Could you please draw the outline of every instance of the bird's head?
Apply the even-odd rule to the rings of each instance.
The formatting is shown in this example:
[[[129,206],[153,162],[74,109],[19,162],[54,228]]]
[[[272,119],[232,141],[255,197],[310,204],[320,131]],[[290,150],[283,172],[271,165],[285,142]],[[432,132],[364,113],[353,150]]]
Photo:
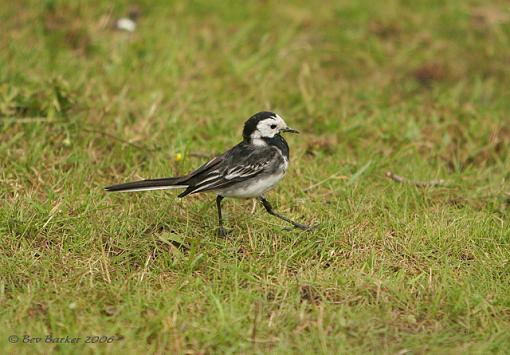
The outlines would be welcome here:
[[[245,139],[255,143],[264,138],[272,138],[276,135],[282,132],[299,133],[296,129],[290,128],[278,114],[271,112],[259,112],[248,119],[245,123],[243,133],[244,140]]]

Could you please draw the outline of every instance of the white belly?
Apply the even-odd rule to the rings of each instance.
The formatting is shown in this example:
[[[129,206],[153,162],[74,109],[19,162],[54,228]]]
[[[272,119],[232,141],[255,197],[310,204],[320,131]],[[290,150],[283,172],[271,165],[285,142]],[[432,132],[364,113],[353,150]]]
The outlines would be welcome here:
[[[261,196],[262,194],[271,189],[282,179],[285,173],[283,170],[280,174],[267,175],[259,178],[255,178],[249,181],[239,183],[230,187],[220,190],[215,191],[221,195],[225,197],[244,198],[249,198]]]

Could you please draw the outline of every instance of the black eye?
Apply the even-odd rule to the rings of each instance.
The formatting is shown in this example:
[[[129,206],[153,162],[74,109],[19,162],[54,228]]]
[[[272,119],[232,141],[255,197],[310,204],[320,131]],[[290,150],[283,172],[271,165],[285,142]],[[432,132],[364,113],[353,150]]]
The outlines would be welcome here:
[[[275,129],[277,126],[278,125],[274,124],[270,126],[271,129]]]

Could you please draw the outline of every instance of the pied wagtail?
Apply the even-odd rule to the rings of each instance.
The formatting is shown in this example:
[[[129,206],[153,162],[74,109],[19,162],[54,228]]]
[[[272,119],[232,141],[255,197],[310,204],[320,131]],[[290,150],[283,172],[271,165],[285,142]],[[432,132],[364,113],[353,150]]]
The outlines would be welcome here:
[[[245,123],[243,133],[243,141],[221,155],[212,159],[197,169],[184,176],[144,180],[109,186],[104,189],[111,192],[125,192],[170,189],[186,189],[177,196],[181,197],[200,192],[215,192],[217,196],[216,201],[219,224],[218,234],[223,237],[226,233],[223,224],[221,208],[221,202],[224,197],[245,198],[258,198],[268,213],[290,223],[297,228],[305,230],[311,227],[295,222],[276,212],[263,194],[274,187],[283,177],[287,169],[289,161],[289,148],[287,143],[280,133],[284,132],[299,133],[297,130],[290,128],[280,116],[271,112],[259,112],[248,119]]]

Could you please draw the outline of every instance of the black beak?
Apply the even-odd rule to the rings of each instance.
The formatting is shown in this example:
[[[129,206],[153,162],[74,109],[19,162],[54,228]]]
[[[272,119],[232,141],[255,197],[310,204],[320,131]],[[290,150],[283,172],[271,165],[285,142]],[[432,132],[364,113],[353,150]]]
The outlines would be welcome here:
[[[290,133],[294,133],[298,134],[301,133],[297,130],[289,127],[287,127],[280,130],[283,132]]]

